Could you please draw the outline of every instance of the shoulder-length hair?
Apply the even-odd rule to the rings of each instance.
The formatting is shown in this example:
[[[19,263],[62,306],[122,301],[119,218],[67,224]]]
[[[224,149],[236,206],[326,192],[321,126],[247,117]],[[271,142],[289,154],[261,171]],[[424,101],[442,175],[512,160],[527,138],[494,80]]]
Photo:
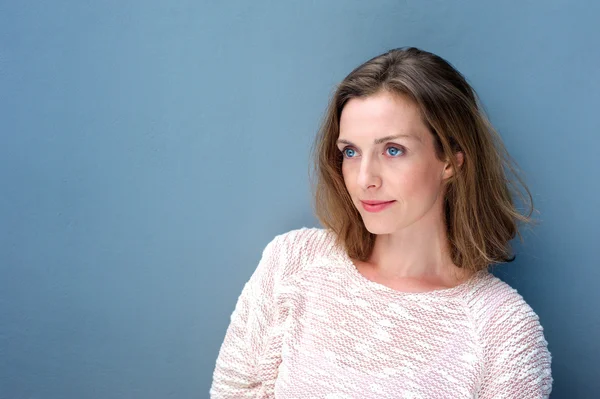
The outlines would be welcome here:
[[[383,90],[409,97],[419,108],[424,122],[434,138],[436,155],[439,160],[451,163],[455,172],[447,183],[444,200],[444,217],[453,263],[465,270],[474,271],[485,269],[492,264],[514,261],[509,241],[517,234],[523,242],[517,223],[535,223],[531,217],[534,210],[531,193],[517,171],[517,166],[508,153],[500,137],[485,115],[474,90],[459,71],[444,59],[429,52],[411,47],[391,50],[367,61],[353,70],[337,87],[331,99],[312,148],[314,161],[311,179],[315,214],[324,227],[336,233],[337,243],[343,246],[351,258],[366,261],[372,253],[375,237],[366,228],[346,189],[342,173],[342,155],[335,144],[339,134],[341,111],[351,98],[370,96]],[[516,193],[528,211],[522,214],[516,209],[513,197]],[[458,152],[464,153],[463,164],[459,167],[454,155]],[[513,179],[507,178],[504,167],[512,174]],[[527,195],[518,190],[519,184]]]

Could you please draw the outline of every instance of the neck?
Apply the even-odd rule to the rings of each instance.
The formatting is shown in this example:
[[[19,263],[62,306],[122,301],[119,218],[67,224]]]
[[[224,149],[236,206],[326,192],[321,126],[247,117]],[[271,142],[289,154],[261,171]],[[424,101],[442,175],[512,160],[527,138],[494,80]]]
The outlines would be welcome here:
[[[372,254],[368,262],[371,268],[375,269],[380,276],[391,279],[411,279],[437,281],[443,284],[452,285],[468,277],[467,273],[453,263],[450,254],[445,225],[441,219],[425,215],[422,219],[402,229],[389,234],[382,234],[377,236]]]

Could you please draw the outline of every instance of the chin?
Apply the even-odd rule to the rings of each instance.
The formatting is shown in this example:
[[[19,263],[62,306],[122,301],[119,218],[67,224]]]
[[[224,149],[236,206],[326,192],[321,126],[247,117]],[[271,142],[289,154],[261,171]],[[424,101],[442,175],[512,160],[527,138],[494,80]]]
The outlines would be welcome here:
[[[396,231],[397,227],[395,223],[391,223],[391,220],[383,221],[365,220],[365,218],[362,219],[366,229],[372,234],[379,235],[390,234]]]

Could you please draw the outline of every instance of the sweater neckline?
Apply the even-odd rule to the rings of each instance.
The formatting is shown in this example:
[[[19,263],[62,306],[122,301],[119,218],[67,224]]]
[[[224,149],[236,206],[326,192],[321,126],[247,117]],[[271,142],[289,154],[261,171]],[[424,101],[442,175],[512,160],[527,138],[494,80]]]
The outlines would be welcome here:
[[[344,249],[341,249],[340,254],[344,269],[352,280],[361,287],[396,297],[420,299],[449,298],[458,296],[463,293],[478,280],[482,278],[490,272],[486,270],[481,270],[476,272],[463,282],[453,287],[437,289],[428,291],[414,292],[397,290],[380,283],[371,280],[364,276],[358,269],[353,261]]]

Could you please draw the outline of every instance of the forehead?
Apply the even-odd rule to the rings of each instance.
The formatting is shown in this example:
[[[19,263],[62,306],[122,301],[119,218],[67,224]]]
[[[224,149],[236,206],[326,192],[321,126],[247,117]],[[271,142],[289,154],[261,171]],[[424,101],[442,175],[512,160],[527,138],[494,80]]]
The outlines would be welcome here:
[[[411,100],[406,97],[383,91],[373,95],[361,98],[353,98],[346,103],[342,111],[340,119],[340,134],[339,138],[359,140],[362,138],[369,139],[390,135],[396,135],[401,134],[414,137],[422,141],[427,130],[422,118],[419,107]]]

